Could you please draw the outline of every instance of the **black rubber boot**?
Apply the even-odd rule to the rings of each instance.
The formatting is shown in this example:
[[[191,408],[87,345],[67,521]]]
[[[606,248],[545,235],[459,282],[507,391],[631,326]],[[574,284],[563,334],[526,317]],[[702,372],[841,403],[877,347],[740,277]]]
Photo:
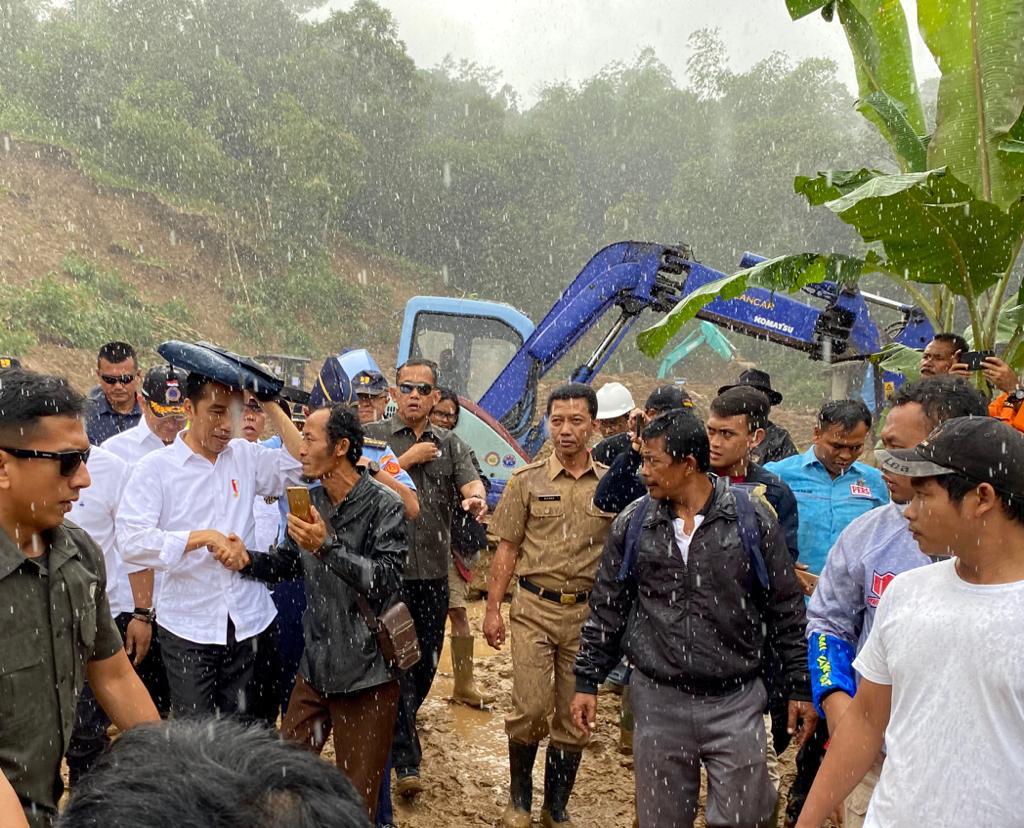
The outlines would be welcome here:
[[[571,820],[567,810],[568,801],[572,792],[583,752],[565,750],[549,745],[546,754],[544,804],[542,814],[542,825],[547,826],[553,825],[572,826]]]
[[[532,773],[539,744],[522,744],[509,739],[510,793],[509,804],[503,816],[503,825],[508,826],[529,825],[532,806]]]

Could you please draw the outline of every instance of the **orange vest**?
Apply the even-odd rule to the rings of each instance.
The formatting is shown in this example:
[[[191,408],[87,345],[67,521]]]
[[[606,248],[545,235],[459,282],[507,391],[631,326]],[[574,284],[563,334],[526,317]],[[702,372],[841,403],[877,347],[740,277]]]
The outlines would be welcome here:
[[[995,399],[990,403],[989,410],[989,415],[1007,423],[1020,432],[1024,433],[1024,403],[1016,407],[1008,403],[1008,394],[1005,393]]]

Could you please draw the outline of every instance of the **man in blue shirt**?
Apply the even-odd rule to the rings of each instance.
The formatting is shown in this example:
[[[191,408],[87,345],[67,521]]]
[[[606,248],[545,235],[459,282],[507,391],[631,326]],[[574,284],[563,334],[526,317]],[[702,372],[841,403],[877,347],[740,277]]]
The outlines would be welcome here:
[[[865,404],[854,399],[826,402],[819,412],[812,445],[806,452],[763,466],[766,470],[780,477],[797,497],[799,518],[798,548],[800,561],[816,576],[821,572],[830,549],[841,532],[856,518],[872,509],[889,502],[889,494],[879,471],[857,461],[863,452],[872,422],[871,414]]]
[[[799,559],[816,576],[822,571],[830,549],[840,534],[853,520],[890,500],[887,488],[878,470],[857,462],[864,450],[872,422],[871,413],[863,402],[854,399],[826,402],[819,411],[812,445],[806,452],[763,466],[787,483],[797,499],[799,519],[798,541]],[[822,721],[797,754],[797,772],[787,798],[786,825],[793,825],[821,762],[828,735],[827,725]]]

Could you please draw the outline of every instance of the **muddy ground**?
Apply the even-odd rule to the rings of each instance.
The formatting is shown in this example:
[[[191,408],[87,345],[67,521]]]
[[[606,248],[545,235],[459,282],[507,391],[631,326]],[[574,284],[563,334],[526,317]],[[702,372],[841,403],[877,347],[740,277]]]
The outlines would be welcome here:
[[[499,653],[491,649],[483,639],[481,627],[484,607],[482,600],[470,603],[470,620],[476,636],[476,676],[481,688],[498,696],[491,710],[480,711],[447,702],[452,689],[451,661],[446,645],[434,685],[420,713],[421,738],[424,756],[421,776],[429,787],[411,806],[396,797],[396,820],[402,828],[437,828],[496,825],[507,800],[508,780],[507,745],[503,721],[510,708],[512,666],[507,644]],[[569,809],[578,827],[631,828],[634,817],[633,770],[631,757],[621,754],[618,747],[619,696],[603,693],[599,698],[599,720],[593,740],[585,752]],[[534,778],[535,797],[534,818],[539,821],[543,784],[543,750],[536,763]],[[792,748],[784,758],[784,790],[792,774]],[[703,819],[698,819],[697,826],[704,826]]]

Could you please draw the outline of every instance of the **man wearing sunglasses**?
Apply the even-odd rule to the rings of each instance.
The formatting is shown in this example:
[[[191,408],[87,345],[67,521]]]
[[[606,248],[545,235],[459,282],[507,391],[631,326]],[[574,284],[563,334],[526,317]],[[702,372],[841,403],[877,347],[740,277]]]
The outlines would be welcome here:
[[[396,794],[411,799],[425,789],[419,777],[421,753],[416,727],[416,715],[431,686],[443,643],[449,597],[447,580],[451,538],[450,529],[453,511],[460,506],[481,520],[487,510],[485,489],[471,460],[469,447],[452,432],[431,426],[429,413],[438,400],[437,366],[429,360],[411,359],[398,368],[392,395],[398,410],[393,418],[365,425],[366,437],[384,440],[399,453],[398,465],[409,473],[416,487],[420,508],[419,518],[408,522],[408,550],[403,579],[403,599],[414,619],[422,653],[420,662],[401,676],[402,692],[392,757],[397,776]]]
[[[85,464],[90,448],[82,422],[86,401],[62,379],[19,369],[7,369],[0,384],[0,616],[0,675],[3,679],[0,709],[0,767],[17,793],[32,828],[49,826],[57,814],[57,801],[64,788],[59,775],[61,760],[72,732],[78,698],[86,677],[101,706],[121,730],[160,717],[128,659],[111,613],[102,552],[83,530],[63,520],[82,490],[91,484]]]
[[[142,409],[137,398],[139,369],[136,352],[130,344],[123,342],[111,342],[102,346],[98,351],[96,373],[99,383],[89,394],[91,404],[85,423],[86,432],[92,445],[99,445],[113,435],[131,428],[137,424],[142,415]]]

